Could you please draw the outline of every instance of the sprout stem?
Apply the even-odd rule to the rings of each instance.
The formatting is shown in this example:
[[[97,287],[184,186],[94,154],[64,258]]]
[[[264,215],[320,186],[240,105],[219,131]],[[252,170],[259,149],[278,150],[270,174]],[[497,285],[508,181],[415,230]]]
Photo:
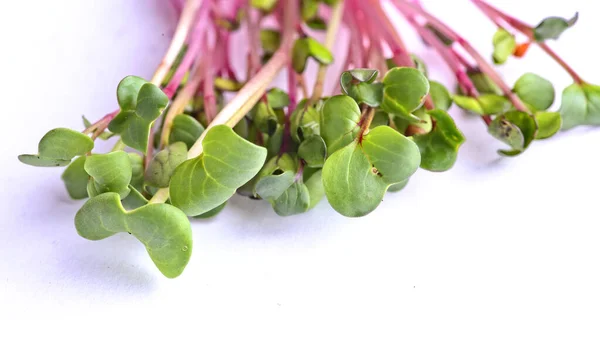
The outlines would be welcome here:
[[[331,52],[334,47],[335,41],[341,24],[344,12],[344,4],[345,0],[339,0],[333,7],[332,13],[330,18],[326,35],[325,46]],[[312,96],[310,100],[310,104],[316,103],[321,97],[323,93],[325,78],[326,78],[328,65],[320,65],[318,71],[313,90]]]

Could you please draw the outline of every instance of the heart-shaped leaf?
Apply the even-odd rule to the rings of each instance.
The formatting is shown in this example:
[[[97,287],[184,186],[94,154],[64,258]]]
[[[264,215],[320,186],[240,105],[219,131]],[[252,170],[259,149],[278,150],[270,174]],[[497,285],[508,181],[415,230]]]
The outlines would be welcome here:
[[[204,127],[194,118],[188,115],[177,115],[174,119],[169,141],[170,144],[177,142],[181,142],[185,143],[188,149],[191,148],[204,131]]]
[[[562,125],[562,119],[560,113],[554,112],[537,112],[534,116],[536,121],[538,125],[538,131],[535,138],[539,140],[548,138],[552,136],[557,133],[560,129]]]
[[[510,111],[505,114],[497,116],[492,122],[488,128],[490,134],[508,145],[513,149],[509,151],[505,150],[499,150],[499,153],[508,156],[515,156],[525,151],[536,135],[537,129],[537,124],[532,116],[524,112],[516,111]]]
[[[172,144],[165,149],[157,153],[151,161],[146,169],[145,175],[145,179],[148,184],[155,187],[162,188],[168,187],[171,177],[178,166],[187,160],[187,148],[184,142],[178,142]]]
[[[523,101],[528,105],[529,105],[534,112],[547,110],[554,102],[555,96],[555,91],[551,82],[533,73],[526,73],[518,79],[514,86],[513,90],[519,97]]]
[[[109,125],[109,130],[116,133],[120,134],[122,139],[125,144],[146,154],[148,140],[150,131],[150,126],[160,115],[169,102],[169,98],[162,91],[159,87],[138,77],[132,76],[128,76],[121,81],[117,90],[117,94],[119,105],[121,110],[117,116],[113,119]]]
[[[86,156],[81,156],[77,158],[66,168],[61,177],[64,183],[68,193],[72,199],[83,199],[88,197],[87,187],[89,176],[85,170],[84,167]]]
[[[365,104],[371,107],[378,107],[381,103],[383,95],[383,83],[374,82],[378,74],[378,70],[368,69],[356,69],[342,73],[340,80],[341,88],[345,94],[353,98],[356,102]]]
[[[430,94],[433,102],[436,109],[439,109],[444,111],[448,111],[453,104],[453,100],[451,94],[445,86],[438,82],[432,81],[430,80]]]
[[[202,154],[179,165],[172,176],[169,187],[171,203],[185,212],[188,216],[196,216],[204,213],[222,204],[234,194],[237,188],[241,187],[255,176],[264,164],[267,154],[266,149],[255,145],[238,136],[232,129],[224,125],[218,125],[209,130],[202,142],[203,150]]]
[[[423,73],[413,68],[401,67],[389,70],[386,74],[383,80],[384,88],[383,93],[383,99],[381,103],[381,109],[393,115],[402,117],[411,122],[418,122],[421,120],[412,114],[416,110],[422,106],[430,89],[429,82]]]
[[[321,135],[327,146],[327,150],[330,155],[336,151],[352,142],[360,130],[359,124],[361,113],[359,106],[351,97],[343,95],[330,97],[324,104],[322,110],[322,116]]]
[[[324,163],[327,156],[327,148],[325,142],[322,137],[314,135],[304,140],[299,146],[298,151],[298,157],[305,161],[307,166],[313,168],[317,168],[322,167]]]
[[[327,198],[332,207],[344,216],[353,217],[363,216],[374,210],[381,202],[388,187],[408,179],[419,167],[421,159],[419,149],[415,143],[387,126],[379,126],[363,136],[361,141],[356,140],[332,154],[327,160],[323,169],[323,184]]]
[[[448,113],[442,110],[435,110],[428,112],[435,121],[433,129],[427,134],[414,136],[414,141],[419,147],[421,154],[421,168],[431,171],[438,172],[446,171],[453,167],[457,158],[459,148],[464,143],[465,139]]]
[[[74,157],[84,155],[93,149],[94,143],[90,137],[80,132],[65,128],[57,128],[50,131],[43,136],[38,145],[38,155],[19,155],[18,158],[22,163],[34,166],[42,167],[67,166]]]
[[[279,88],[271,88],[267,93],[267,101],[270,106],[274,109],[281,109],[286,107],[289,105],[290,101],[289,95],[286,92]]]
[[[578,18],[578,13],[576,13],[572,19],[566,19],[558,17],[550,17],[545,19],[539,24],[534,29],[534,36],[537,41],[542,42],[546,40],[552,39],[557,40],[564,31],[573,26],[577,22]]]
[[[126,232],[131,234],[144,244],[150,257],[162,274],[169,278],[177,277],[182,273],[190,258],[192,250],[192,234],[190,224],[185,214],[173,206],[166,204],[150,204],[129,212],[124,209],[119,200],[119,195],[115,193],[104,193],[88,200],[78,212],[75,217],[75,225],[79,235],[90,240],[100,240],[121,232]]]
[[[564,90],[562,96],[562,102],[560,110],[563,122],[562,129],[567,130],[579,125],[600,125],[600,87],[595,85],[585,84],[581,85],[577,84],[573,84]]]
[[[104,193],[111,192],[119,194],[123,200],[130,192],[129,186],[132,176],[132,169],[130,157],[125,151],[117,151],[106,154],[97,154],[89,156],[85,159],[84,169],[90,177],[87,188],[89,197],[93,197]]]
[[[296,142],[300,142],[307,137],[314,135],[320,135],[321,117],[320,112],[316,110],[313,106],[308,106],[307,100],[302,100],[297,106],[290,119],[290,128],[292,136]]]
[[[318,41],[310,37],[297,39],[293,47],[292,54],[292,66],[295,71],[300,74],[304,72],[308,58],[311,57],[322,65],[327,65],[333,63],[333,56],[329,50]]]
[[[517,46],[515,37],[510,33],[504,29],[500,28],[496,32],[493,38],[493,43],[494,49],[492,57],[495,64],[504,64],[508,59],[514,52]]]

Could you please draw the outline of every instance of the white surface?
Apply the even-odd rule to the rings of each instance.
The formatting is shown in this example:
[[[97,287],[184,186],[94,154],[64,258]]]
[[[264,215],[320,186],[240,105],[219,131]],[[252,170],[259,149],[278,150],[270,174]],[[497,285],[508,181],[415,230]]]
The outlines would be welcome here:
[[[348,219],[336,214],[325,201],[311,213],[291,218],[278,218],[266,203],[235,197],[217,219],[194,223],[194,253],[185,274],[172,281],[161,276],[135,238],[122,234],[96,243],[78,237],[72,219],[81,203],[71,201],[62,187],[59,169],[38,169],[19,164],[16,155],[35,151],[38,138],[53,127],[80,127],[82,114],[95,119],[116,107],[114,91],[119,79],[131,73],[149,78],[166,48],[175,25],[175,15],[165,0],[54,1],[5,1],[1,2],[3,123],[1,151],[2,209],[0,244],[0,342],[27,341],[32,335],[78,341],[130,335],[141,341],[164,337],[211,342],[403,342],[597,342],[600,338],[600,277],[600,230],[597,223],[600,183],[598,179],[600,130],[579,128],[545,142],[536,142],[526,154],[516,159],[500,159],[495,151],[501,145],[485,133],[482,122],[452,110],[467,139],[455,168],[441,175],[420,170],[403,193],[388,195],[374,214],[360,219]],[[591,82],[600,82],[595,42],[600,11],[592,0],[550,1],[497,1],[492,2],[532,23],[547,15],[569,16],[580,10],[580,23],[552,46]],[[494,28],[468,1],[423,0],[426,6],[461,32],[488,57]],[[538,72],[552,80],[560,90],[570,82],[566,74],[535,47],[524,61],[513,61],[500,69],[511,84],[524,71]],[[433,52],[425,51],[411,31],[404,30],[411,47],[429,61],[432,77],[450,84],[448,71]],[[166,325],[157,325],[147,320],[176,322],[165,334]],[[124,325],[128,329],[117,336],[112,330]]]

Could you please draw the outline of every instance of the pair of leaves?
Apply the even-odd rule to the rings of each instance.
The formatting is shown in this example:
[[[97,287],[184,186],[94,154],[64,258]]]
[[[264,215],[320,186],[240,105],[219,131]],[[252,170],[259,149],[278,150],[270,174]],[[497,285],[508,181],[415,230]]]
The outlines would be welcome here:
[[[581,125],[600,125],[600,86],[585,84],[574,84],[568,87],[563,91],[562,98],[562,102],[560,110],[563,120],[562,130],[566,130]]]
[[[416,110],[422,106],[430,90],[430,86],[429,82],[423,73],[414,68],[402,67],[398,67],[392,69],[387,72],[383,80],[383,96],[380,108],[391,115],[402,117],[410,122],[418,123],[421,119],[412,114]]]
[[[318,41],[310,37],[296,39],[292,52],[292,66],[295,71],[300,74],[304,72],[308,59],[312,58],[322,65],[328,65],[333,63],[333,56],[329,50]]]
[[[383,96],[383,84],[379,82],[375,82],[379,73],[377,70],[371,69],[355,69],[342,73],[340,80],[341,88],[344,93],[345,94],[351,97],[360,104],[365,104],[371,107],[378,107],[381,103]]]
[[[378,126],[359,139],[354,140],[331,155],[327,160],[323,168],[323,182],[325,193],[330,204],[336,211],[345,216],[352,217],[363,216],[373,211],[380,203],[389,187],[407,180],[419,167],[421,160],[419,149],[416,144],[388,126]]]
[[[122,206],[118,194],[110,192],[92,198],[85,203],[75,216],[75,225],[79,235],[90,240],[100,240],[121,232],[126,232],[136,237],[145,247],[150,257],[162,274],[169,278],[173,278],[180,275],[188,263],[192,250],[192,237],[191,226],[185,214],[173,206],[166,204],[150,204],[128,212]]]
[[[74,157],[84,155],[93,149],[94,143],[91,138],[84,134],[67,128],[58,128],[50,131],[43,136],[38,145],[38,155],[23,154],[18,156],[20,162],[33,166],[44,167],[67,166]]]
[[[119,83],[117,90],[117,98],[121,110],[117,116],[112,120],[108,127],[110,131],[120,134],[124,143],[129,146],[146,154],[151,124],[161,115],[170,100],[162,91],[159,87],[136,76],[128,76]]]
[[[464,143],[465,138],[456,125],[454,121],[448,113],[440,109],[427,112],[435,121],[432,130],[426,134],[414,136],[414,141],[417,145],[421,153],[421,168],[431,171],[438,172],[449,170],[455,164],[459,148]]]
[[[188,160],[177,167],[171,178],[169,186],[171,203],[190,216],[197,216],[207,212],[224,203],[235,193],[236,189],[244,185],[254,177],[264,164],[267,154],[266,149],[255,145],[240,137],[230,128],[224,125],[217,125],[210,129],[202,142],[203,151],[201,155]]]

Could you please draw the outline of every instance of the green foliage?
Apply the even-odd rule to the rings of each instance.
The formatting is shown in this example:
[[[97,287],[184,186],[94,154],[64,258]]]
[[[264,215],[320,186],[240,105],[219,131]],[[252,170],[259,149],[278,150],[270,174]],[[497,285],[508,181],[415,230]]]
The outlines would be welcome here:
[[[383,95],[383,84],[375,81],[379,72],[373,69],[355,69],[342,73],[340,82],[343,92],[354,99],[360,104],[363,103],[372,107],[378,107],[381,103]]]
[[[84,134],[67,128],[58,128],[50,131],[43,136],[38,145],[38,155],[19,155],[18,158],[21,162],[32,166],[43,167],[67,166],[74,157],[84,155],[93,149],[94,143],[91,138]]]
[[[453,103],[453,99],[450,93],[446,87],[440,83],[429,80],[430,88],[430,94],[433,102],[436,109],[439,109],[445,111],[449,110]]]
[[[160,271],[168,278],[173,278],[180,275],[188,263],[192,250],[192,234],[190,224],[185,214],[173,206],[166,204],[150,204],[128,212],[121,205],[118,194],[109,192],[92,198],[85,203],[75,216],[75,224],[78,234],[84,238],[91,240],[100,240],[121,232],[126,232],[137,238],[145,247],[150,257]]]
[[[278,2],[278,0],[251,0],[250,2],[251,6],[256,8],[265,12],[270,12],[274,9]]]
[[[305,69],[308,58],[312,58],[319,63],[323,65],[327,65],[333,63],[333,56],[329,50],[318,41],[310,37],[306,37],[297,39],[293,47],[292,54],[292,66],[297,73],[303,73]]]
[[[555,40],[561,36],[564,31],[576,24],[578,17],[578,13],[576,13],[572,19],[566,19],[558,17],[550,17],[545,19],[538,24],[534,29],[534,36],[537,42],[541,42],[552,39]]]
[[[289,95],[286,92],[279,88],[271,88],[267,93],[267,103],[274,109],[281,109],[286,107],[289,105],[290,101]]]
[[[499,150],[499,153],[506,156],[515,156],[520,154],[526,150],[535,137],[537,132],[537,124],[534,117],[524,112],[516,111],[511,111],[496,117],[488,128],[489,133],[496,138],[507,144],[513,150]]]
[[[260,31],[260,37],[261,45],[265,53],[271,54],[275,52],[279,47],[281,43],[281,36],[280,32],[275,30],[269,29],[264,29]]]
[[[511,109],[512,105],[509,100],[502,96],[494,94],[483,94],[476,98],[465,96],[455,95],[453,99],[457,106],[471,112],[481,115],[491,115],[503,113]]]
[[[312,135],[320,135],[321,120],[321,116],[314,106],[309,106],[307,101],[303,99],[297,106],[291,116],[290,121],[291,122],[290,127],[292,137],[297,143]]]
[[[209,211],[222,204],[232,196],[236,190],[254,177],[262,167],[267,155],[266,149],[255,145],[240,137],[229,127],[222,125],[217,125],[210,129],[202,142],[203,151],[201,155],[186,161],[178,166],[171,178],[169,187],[171,203],[190,216],[197,216]]]
[[[321,136],[313,135],[304,140],[299,146],[298,151],[298,157],[305,161],[307,166],[313,168],[317,168],[322,167],[324,163],[327,156],[327,148],[325,142]]]
[[[421,120],[412,114],[416,110],[422,106],[430,89],[429,82],[423,73],[413,68],[400,67],[389,70],[386,74],[383,80],[384,87],[383,94],[383,99],[381,103],[381,109],[393,115],[401,117],[410,122],[418,122]]]
[[[130,192],[129,186],[132,176],[132,167],[129,155],[123,151],[116,151],[106,154],[95,154],[87,157],[84,164],[84,169],[90,177],[87,185],[88,195],[92,197],[105,193],[110,192],[116,193],[120,195],[121,199],[125,198]]]
[[[600,87],[595,85],[587,84],[574,84],[564,89],[562,96],[562,102],[560,110],[563,122],[562,129],[567,130],[580,125],[600,125]]]
[[[535,138],[539,140],[548,138],[554,135],[561,129],[562,123],[562,119],[560,113],[554,112],[537,112],[534,116],[536,121],[538,125],[538,131]]]
[[[421,155],[421,168],[431,171],[439,172],[448,170],[452,168],[457,158],[459,148],[464,143],[465,139],[463,135],[456,126],[454,121],[447,112],[439,109],[428,112],[435,121],[433,129],[427,134],[414,136],[414,141],[420,149]]]
[[[87,187],[89,176],[85,170],[84,167],[86,156],[80,156],[73,161],[65,170],[62,174],[61,178],[64,183],[68,193],[72,199],[83,199],[88,197]]]
[[[331,155],[327,160],[323,169],[323,184],[327,198],[332,207],[344,216],[353,217],[363,216],[373,211],[380,203],[389,186],[405,181],[418,169],[421,159],[419,149],[415,143],[389,127],[381,126],[372,130],[361,138],[353,141]]]
[[[168,187],[171,177],[178,166],[187,160],[187,149],[185,143],[181,142],[177,142],[169,146],[165,149],[156,154],[147,167],[145,173],[145,180],[148,185],[160,188]]]
[[[133,76],[129,76],[120,81],[117,91],[117,96],[121,112],[109,123],[109,130],[116,133],[120,134],[124,143],[129,146],[146,154],[150,130],[150,126],[160,115],[169,102],[168,97],[157,86],[138,77]]]
[[[555,95],[555,91],[551,82],[533,73],[526,73],[518,79],[513,88],[513,91],[518,95],[520,99],[528,105],[532,111],[545,111],[554,103]]]
[[[516,41],[514,35],[503,29],[499,28],[496,32],[493,38],[493,43],[494,49],[492,57],[495,64],[504,64],[508,59],[514,52],[517,46]]]
[[[194,118],[188,115],[176,115],[173,121],[173,124],[169,138],[169,143],[181,142],[185,143],[188,149],[191,148],[204,131],[204,127]]]
[[[361,115],[360,109],[355,101],[350,97],[344,95],[340,95],[329,98],[324,104],[322,110],[322,126],[321,135],[326,144],[328,153],[331,155],[339,149],[347,145],[352,142],[360,130],[359,123]]]

